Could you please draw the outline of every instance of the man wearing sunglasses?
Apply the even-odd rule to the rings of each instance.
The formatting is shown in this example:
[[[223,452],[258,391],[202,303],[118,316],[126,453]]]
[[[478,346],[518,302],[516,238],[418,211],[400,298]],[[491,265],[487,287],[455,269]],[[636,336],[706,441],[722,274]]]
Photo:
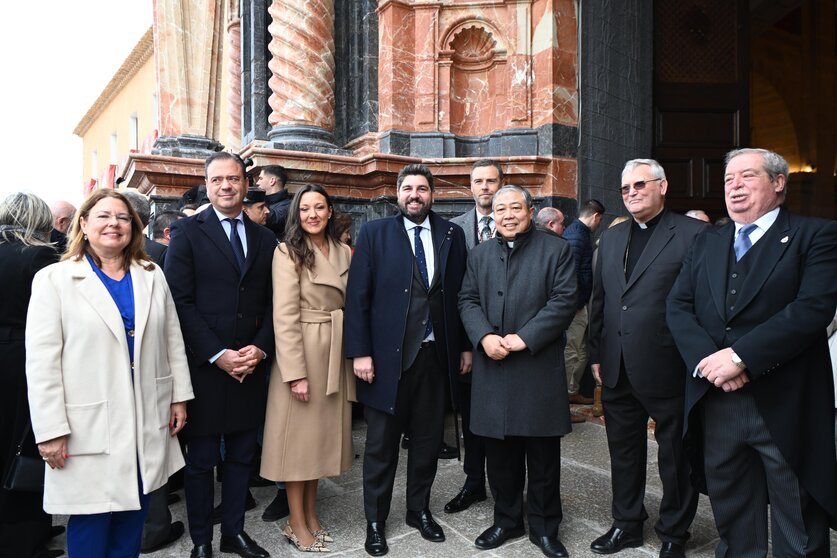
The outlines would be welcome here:
[[[689,481],[689,471],[682,448],[685,366],[666,324],[665,301],[694,238],[706,227],[705,223],[665,210],[665,196],[668,186],[663,168],[652,159],[637,159],[626,162],[619,189],[625,206],[632,218],[603,232],[600,239],[598,262],[594,272],[589,338],[589,359],[596,382],[603,384],[602,398],[612,473],[612,528],[591,544],[591,551],[600,554],[613,554],[625,548],[643,546],[643,522],[648,516],[643,504],[645,490],[647,451],[647,423],[649,416],[656,421],[655,436],[659,446],[658,460],[663,492],[655,530],[662,542],[660,558],[684,557],[689,527],[696,512],[697,494]]]

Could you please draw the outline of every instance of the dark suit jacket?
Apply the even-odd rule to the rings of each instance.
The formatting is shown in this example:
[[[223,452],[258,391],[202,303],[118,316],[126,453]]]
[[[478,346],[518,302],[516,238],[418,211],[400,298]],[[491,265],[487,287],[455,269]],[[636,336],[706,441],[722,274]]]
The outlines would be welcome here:
[[[563,335],[575,315],[576,287],[575,272],[569,243],[555,235],[532,229],[518,236],[510,252],[502,239],[498,238],[483,242],[471,251],[459,298],[461,318],[468,335],[475,348],[471,398],[471,429],[474,434],[499,439],[509,436],[561,436],[571,431],[563,352]],[[501,336],[516,332],[528,346],[526,350],[512,353],[503,360],[496,361],[487,356],[479,343],[482,338],[493,333]]]
[[[152,240],[147,237],[144,237],[144,250],[152,260],[152,261],[163,268],[167,246]]]
[[[174,222],[171,227],[171,238],[166,257],[165,272],[177,309],[187,349],[195,398],[189,405],[189,419],[185,434],[216,434],[254,428],[263,423],[266,397],[265,375],[269,370],[269,358],[261,362],[254,373],[240,383],[208,360],[223,349],[237,349],[253,343],[271,357],[273,353],[271,266],[276,243],[275,237],[269,230],[254,223],[244,214],[244,223],[248,250],[243,274],[239,273],[229,240],[213,209],[208,208],[194,216]]]
[[[624,360],[625,370],[634,389],[649,396],[661,397],[682,395],[685,379],[683,362],[666,323],[665,310],[665,299],[679,272],[682,262],[696,235],[708,225],[703,222],[665,210],[634,269],[630,280],[626,281],[623,265],[629,238],[630,220],[602,232],[599,245],[598,264],[595,269],[591,308],[589,340],[589,363],[600,363],[603,384],[611,388],[615,387],[620,373],[620,362]]]
[[[757,243],[764,243],[743,284],[734,312],[727,313],[725,306],[727,272],[735,224],[709,230],[697,239],[668,298],[668,322],[687,367],[685,428],[688,453],[698,471],[702,471],[700,419],[696,413],[702,398],[712,387],[706,380],[693,377],[691,373],[703,358],[725,347],[732,347],[748,367],[750,382],[743,388],[750,391],[774,441],[809,493],[830,513],[833,522],[837,517],[837,466],[834,443],[834,395],[826,333],[837,303],[837,222],[792,215],[783,209],[773,225]]]
[[[413,274],[414,258],[409,239],[404,228],[402,214],[368,222],[360,231],[350,267],[347,290],[344,333],[346,358],[372,355],[375,369],[375,379],[371,384],[357,380],[357,401],[389,414],[394,414],[397,389],[401,371],[401,352],[404,340]],[[439,252],[435,265],[438,271],[442,289],[444,327],[448,351],[447,372],[452,380],[459,373],[460,351],[470,350],[463,332],[457,308],[457,299],[466,265],[466,248],[462,229],[431,212],[430,216],[434,247]],[[452,401],[458,401],[458,382],[452,382]]]

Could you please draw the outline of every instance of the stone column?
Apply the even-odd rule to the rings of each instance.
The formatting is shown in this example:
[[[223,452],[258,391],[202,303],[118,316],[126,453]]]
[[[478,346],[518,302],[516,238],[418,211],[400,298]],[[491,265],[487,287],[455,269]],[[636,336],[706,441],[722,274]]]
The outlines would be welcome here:
[[[239,0],[228,0],[228,19],[227,28],[228,46],[229,74],[228,112],[229,116],[228,137],[228,146],[234,149],[241,148],[242,128],[242,95],[241,82],[242,78],[241,49],[241,20],[239,14]]]
[[[158,84],[159,138],[155,141],[153,154],[193,158],[203,158],[224,147],[218,142],[221,82],[220,77],[223,29],[223,0],[155,0],[154,19],[154,34],[156,65]]]
[[[273,129],[267,134],[273,148],[303,151],[340,152],[333,143],[335,85],[334,0],[274,0],[268,9],[273,21],[268,28],[272,38],[268,47],[272,58],[268,64],[271,74],[268,84],[271,89],[269,122]]]

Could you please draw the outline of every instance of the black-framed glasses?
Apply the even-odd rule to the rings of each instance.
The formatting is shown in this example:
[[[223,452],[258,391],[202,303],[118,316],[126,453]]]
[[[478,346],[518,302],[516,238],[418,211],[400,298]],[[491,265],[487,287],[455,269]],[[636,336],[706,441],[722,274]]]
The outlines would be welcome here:
[[[663,178],[653,178],[655,179],[644,180],[635,182],[632,184],[623,184],[619,189],[623,196],[628,194],[631,187],[636,191],[640,191],[644,189],[648,183],[656,181],[661,181]]]

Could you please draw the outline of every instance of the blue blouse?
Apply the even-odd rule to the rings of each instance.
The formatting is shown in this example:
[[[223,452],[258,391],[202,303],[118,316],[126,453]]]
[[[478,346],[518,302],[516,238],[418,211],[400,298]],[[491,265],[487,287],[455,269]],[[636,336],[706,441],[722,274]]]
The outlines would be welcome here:
[[[133,374],[134,348],[135,308],[132,280],[130,272],[127,272],[121,280],[116,280],[109,277],[97,266],[91,257],[87,254],[87,258],[94,271],[103,283],[114,301],[121,315],[126,334],[126,338],[132,367],[132,376]]]

